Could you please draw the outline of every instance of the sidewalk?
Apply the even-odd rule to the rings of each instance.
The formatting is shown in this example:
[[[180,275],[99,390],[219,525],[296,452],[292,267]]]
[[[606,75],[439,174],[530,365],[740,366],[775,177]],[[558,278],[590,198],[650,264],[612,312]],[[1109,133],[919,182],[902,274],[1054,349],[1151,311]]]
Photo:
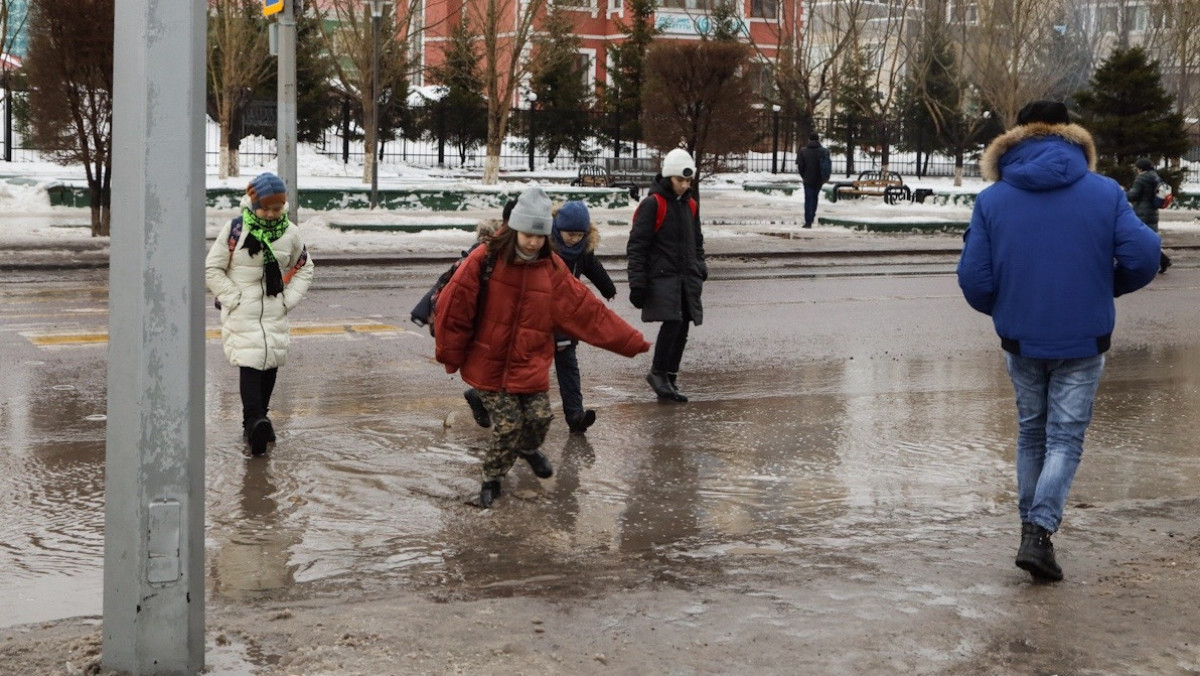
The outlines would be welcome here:
[[[834,256],[955,255],[961,248],[961,228],[970,220],[968,207],[905,203],[888,206],[880,200],[863,199],[836,203],[822,202],[814,229],[801,229],[802,195],[768,195],[731,186],[706,192],[701,212],[706,254],[709,258]],[[451,212],[346,209],[327,211],[303,210],[299,219],[306,241],[318,265],[385,265],[434,263],[453,260],[474,241],[474,234],[463,228],[483,220],[500,217],[497,209],[474,209]],[[108,264],[109,238],[90,238],[88,210],[57,207],[45,213],[10,213],[0,216],[0,230],[7,244],[0,251],[0,270],[105,268]],[[591,210],[592,219],[602,235],[598,255],[609,260],[623,258],[634,204],[623,207]],[[1161,229],[1166,247],[1174,258],[1183,250],[1200,249],[1200,212],[1172,210],[1164,215]],[[871,222],[902,229],[911,224],[946,223],[946,232],[867,232],[821,222],[822,217],[832,222]],[[378,226],[415,221],[445,224],[421,232],[347,231],[330,226],[359,223]],[[208,243],[214,240],[222,225],[236,214],[236,209],[207,209],[205,233]]]

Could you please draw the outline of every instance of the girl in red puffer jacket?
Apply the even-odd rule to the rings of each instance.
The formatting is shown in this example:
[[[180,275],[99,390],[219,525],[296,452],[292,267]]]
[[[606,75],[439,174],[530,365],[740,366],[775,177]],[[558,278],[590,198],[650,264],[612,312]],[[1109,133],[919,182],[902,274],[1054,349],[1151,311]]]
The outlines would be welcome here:
[[[629,357],[649,351],[650,345],[642,335],[588,290],[551,251],[548,239],[552,227],[551,202],[543,190],[535,185],[521,194],[506,226],[499,229],[488,245],[471,252],[439,295],[435,315],[436,358],[450,374],[460,370],[463,381],[477,390],[492,419],[492,433],[483,465],[480,505],[487,509],[501,493],[500,481],[520,455],[540,478],[552,477],[553,469],[540,448],[552,419],[549,397],[549,369],[554,357],[556,329],[593,345]]]

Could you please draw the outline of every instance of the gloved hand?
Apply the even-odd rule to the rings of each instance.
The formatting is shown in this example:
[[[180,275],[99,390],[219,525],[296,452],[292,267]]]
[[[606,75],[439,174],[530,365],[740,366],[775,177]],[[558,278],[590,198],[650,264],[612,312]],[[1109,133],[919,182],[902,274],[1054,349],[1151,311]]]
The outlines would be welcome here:
[[[633,306],[638,309],[642,309],[645,301],[645,289],[640,287],[630,288],[630,301]]]

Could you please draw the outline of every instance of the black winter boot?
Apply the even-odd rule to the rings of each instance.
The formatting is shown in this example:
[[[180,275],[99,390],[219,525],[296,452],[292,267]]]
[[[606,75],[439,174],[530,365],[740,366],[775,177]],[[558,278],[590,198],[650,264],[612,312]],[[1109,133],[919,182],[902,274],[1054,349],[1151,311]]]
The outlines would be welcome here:
[[[535,475],[540,478],[550,478],[553,474],[553,469],[550,463],[544,454],[538,450],[531,453],[521,453],[522,457],[529,463]]]
[[[681,403],[685,403],[688,402],[688,397],[679,391],[676,382],[678,373],[667,373],[668,380],[673,391],[672,399]]]
[[[490,508],[496,498],[500,497],[501,493],[501,485],[499,480],[483,481],[480,492],[480,506],[485,509]]]
[[[1063,579],[1062,570],[1056,562],[1050,532],[1038,525],[1030,523],[1023,525],[1023,532],[1022,541],[1015,562],[1017,566],[1031,573],[1036,581],[1059,581]]]
[[[480,426],[486,428],[491,426],[491,421],[489,413],[483,404],[478,392],[475,389],[471,388],[464,391],[464,396],[471,409],[474,420]]]
[[[250,427],[249,441],[251,448],[251,454],[255,456],[263,455],[266,451],[268,443],[274,441],[275,436],[271,422],[268,418],[264,417],[253,422]]]
[[[672,386],[665,372],[651,370],[645,378],[660,399],[665,399],[674,400],[676,392]]]
[[[575,434],[584,434],[587,430],[596,421],[596,415],[594,410],[588,409],[577,417],[567,418],[570,433]]]

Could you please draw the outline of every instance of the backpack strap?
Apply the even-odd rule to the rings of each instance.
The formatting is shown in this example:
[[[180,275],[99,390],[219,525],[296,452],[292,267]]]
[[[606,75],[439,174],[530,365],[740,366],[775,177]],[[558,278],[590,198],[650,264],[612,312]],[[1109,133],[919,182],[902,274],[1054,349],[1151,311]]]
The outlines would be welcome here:
[[[303,245],[302,251],[295,264],[291,266],[283,276],[282,280],[285,286],[297,272],[304,267],[308,260],[307,248]]]
[[[665,219],[667,204],[666,199],[661,195],[653,192],[653,196],[656,200],[657,206],[655,222],[655,234],[660,230]],[[688,204],[694,218],[698,216],[698,204],[694,197],[689,197]]]
[[[231,258],[237,243],[240,239],[243,228],[243,218],[239,216],[232,221],[228,241],[228,247]]]

